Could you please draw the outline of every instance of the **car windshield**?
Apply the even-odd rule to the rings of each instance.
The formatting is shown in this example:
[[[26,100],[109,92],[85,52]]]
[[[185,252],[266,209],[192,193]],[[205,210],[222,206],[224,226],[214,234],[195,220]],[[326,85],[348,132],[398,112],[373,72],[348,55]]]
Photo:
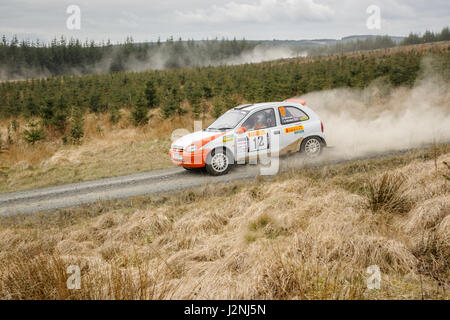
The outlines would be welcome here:
[[[233,129],[248,113],[248,111],[240,110],[230,110],[221,116],[212,123],[207,129],[210,130],[220,130]]]

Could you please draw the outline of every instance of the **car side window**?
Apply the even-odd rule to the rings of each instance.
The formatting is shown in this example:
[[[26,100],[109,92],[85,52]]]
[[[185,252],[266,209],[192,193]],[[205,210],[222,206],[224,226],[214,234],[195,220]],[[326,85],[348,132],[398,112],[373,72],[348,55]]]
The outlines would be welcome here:
[[[273,108],[269,108],[271,109],[267,109],[256,112],[252,115],[244,122],[242,126],[248,131],[268,128],[276,126],[275,112],[274,112]]]
[[[295,107],[289,106],[282,106],[278,107],[281,123],[282,124],[287,124],[302,121],[308,120],[309,118],[306,113],[305,113],[301,110]]]

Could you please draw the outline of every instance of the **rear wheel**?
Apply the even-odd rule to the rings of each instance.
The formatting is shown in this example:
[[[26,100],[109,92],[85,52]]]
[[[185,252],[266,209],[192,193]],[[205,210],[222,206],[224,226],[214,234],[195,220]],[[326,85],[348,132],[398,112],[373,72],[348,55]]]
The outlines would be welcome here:
[[[206,160],[206,164],[205,168],[208,173],[215,176],[226,174],[231,168],[233,161],[231,155],[227,154],[225,149],[217,149],[210,152]]]
[[[318,157],[321,153],[323,149],[323,144],[319,137],[308,137],[302,142],[300,151],[306,155],[307,156],[312,158],[314,157]]]

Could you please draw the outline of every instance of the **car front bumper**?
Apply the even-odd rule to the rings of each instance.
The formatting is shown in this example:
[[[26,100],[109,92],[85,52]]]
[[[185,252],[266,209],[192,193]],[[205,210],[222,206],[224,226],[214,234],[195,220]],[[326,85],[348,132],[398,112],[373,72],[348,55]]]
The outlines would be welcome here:
[[[193,152],[185,152],[175,149],[170,149],[169,152],[170,157],[173,163],[180,166],[192,168],[198,168],[205,167],[206,162],[206,158],[210,151],[209,149],[204,149]]]

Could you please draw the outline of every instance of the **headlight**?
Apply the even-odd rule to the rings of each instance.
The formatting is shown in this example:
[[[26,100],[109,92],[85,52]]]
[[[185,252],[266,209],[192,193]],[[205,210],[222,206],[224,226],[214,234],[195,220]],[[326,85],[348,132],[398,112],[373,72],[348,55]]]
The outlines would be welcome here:
[[[188,152],[195,152],[196,150],[196,146],[194,145],[189,145],[185,150]]]

